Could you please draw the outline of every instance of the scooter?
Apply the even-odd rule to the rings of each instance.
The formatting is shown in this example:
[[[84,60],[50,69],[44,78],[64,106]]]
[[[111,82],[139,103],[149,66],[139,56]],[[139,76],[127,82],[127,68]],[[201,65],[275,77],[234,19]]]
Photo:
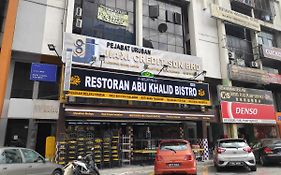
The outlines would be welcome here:
[[[94,161],[93,148],[91,152],[91,153],[85,156],[85,157],[80,156],[79,155],[78,160],[74,160],[74,161],[67,164],[64,168],[64,175],[100,175],[97,167]]]

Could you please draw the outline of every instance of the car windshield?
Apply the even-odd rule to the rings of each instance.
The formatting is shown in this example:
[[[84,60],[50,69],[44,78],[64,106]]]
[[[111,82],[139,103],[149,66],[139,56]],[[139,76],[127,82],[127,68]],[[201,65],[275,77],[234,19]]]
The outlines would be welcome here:
[[[228,148],[240,148],[248,146],[248,145],[245,141],[239,140],[224,140],[226,141],[222,141],[219,143],[219,147]]]
[[[176,151],[185,150],[189,149],[189,148],[185,142],[165,142],[160,145],[160,150],[172,150]]]
[[[281,140],[279,139],[272,139],[268,140],[264,140],[262,141],[264,145],[271,145],[272,144],[277,145],[281,145]]]

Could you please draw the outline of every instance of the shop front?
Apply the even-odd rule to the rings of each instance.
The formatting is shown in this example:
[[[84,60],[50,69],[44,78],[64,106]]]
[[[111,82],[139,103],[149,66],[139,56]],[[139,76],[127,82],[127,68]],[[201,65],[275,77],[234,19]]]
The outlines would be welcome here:
[[[202,65],[202,59],[194,56],[163,51],[126,44],[103,39],[65,33],[63,56],[65,67],[64,90],[67,98],[58,123],[57,163],[64,164],[80,156],[89,153],[91,148],[95,147],[95,158],[99,168],[117,166],[128,164],[152,161],[157,147],[160,140],[181,138],[188,139],[191,143],[196,144],[200,141],[205,144],[206,151],[208,151],[208,130],[210,123],[215,121],[214,113],[211,109],[209,83],[190,81],[196,75],[196,80],[204,81]]]
[[[61,161],[59,163],[63,164],[65,160],[69,161],[79,155],[84,155],[91,147],[95,147],[95,158],[100,168],[119,166],[126,164],[134,164],[151,163],[154,161],[154,157],[159,141],[167,139],[187,139],[193,144],[198,144],[202,137],[203,133],[201,128],[205,127],[201,121],[210,122],[214,121],[214,115],[210,113],[196,113],[172,111],[143,109],[117,108],[95,107],[89,107],[73,105],[67,105],[65,109],[65,125],[66,131],[59,147],[67,148],[67,154],[60,157]]]
[[[177,80],[139,77],[135,75],[99,70],[92,70],[76,67],[72,67],[71,75],[70,89],[67,94],[67,102],[64,108],[64,124],[60,124],[60,128],[65,128],[65,131],[60,134],[58,143],[57,162],[61,164],[65,164],[69,161],[76,159],[78,155],[84,155],[88,153],[93,146],[95,149],[95,158],[100,168],[124,165],[128,163],[151,163],[154,159],[154,155],[159,142],[164,139],[187,139],[193,144],[206,144],[206,150],[208,150],[207,130],[207,123],[214,122],[215,119],[213,111],[209,110],[202,111],[202,106],[206,106],[210,104],[208,84]],[[182,106],[196,107],[197,110],[179,108]]]
[[[232,124],[237,124],[238,136],[240,138],[244,138],[251,144],[253,144],[259,140],[265,138],[275,138],[279,136],[276,125],[275,109],[273,103],[272,93],[269,91],[237,87],[218,86],[219,91],[221,103],[221,115],[222,121],[225,125]]]

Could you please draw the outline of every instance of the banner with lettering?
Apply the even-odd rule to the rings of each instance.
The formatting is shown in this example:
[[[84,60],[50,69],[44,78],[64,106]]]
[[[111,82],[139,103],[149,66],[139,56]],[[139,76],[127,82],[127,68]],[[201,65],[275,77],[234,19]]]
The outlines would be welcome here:
[[[97,98],[118,99],[125,100],[146,101],[153,102],[176,103],[181,104],[206,105],[211,105],[210,101],[209,86],[207,83],[200,83],[189,81],[165,79],[147,78],[132,75],[113,72],[93,70],[78,68],[73,68],[71,74],[70,89],[67,94],[69,96],[88,97]]]
[[[156,76],[161,71],[160,75],[163,76],[189,79],[193,79],[195,75],[200,73],[203,71],[202,64],[202,59],[199,57],[183,54],[152,49],[113,41],[69,33],[65,33],[64,39],[63,58],[63,63],[71,59],[72,64],[94,67],[100,67],[110,69],[129,71],[141,73],[145,68]],[[196,77],[196,80],[204,80],[204,76]]]
[[[228,102],[224,101],[222,102],[221,103],[221,111],[222,119],[223,123],[255,123],[272,124],[276,124],[276,119],[274,106],[272,105],[266,105],[256,104],[244,103]]]

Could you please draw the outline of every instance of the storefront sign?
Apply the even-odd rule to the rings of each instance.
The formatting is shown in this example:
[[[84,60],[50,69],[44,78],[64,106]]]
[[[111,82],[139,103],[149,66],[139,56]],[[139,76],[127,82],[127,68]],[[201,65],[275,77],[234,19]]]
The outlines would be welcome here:
[[[279,48],[271,47],[267,47],[263,45],[262,48],[262,52],[263,50],[262,55],[264,57],[269,58],[279,61],[281,61],[281,49]]]
[[[243,26],[256,31],[261,31],[260,25],[257,19],[253,18],[235,11],[224,8],[214,4],[212,4],[211,7],[211,12],[212,16],[235,24]]]
[[[48,64],[36,63],[32,63],[31,67],[30,76],[30,80],[39,81],[45,81],[52,82],[56,82],[57,67],[56,65]]]
[[[262,90],[246,88],[241,87],[225,86],[218,86],[218,89],[219,99],[222,101],[237,102],[246,103],[265,104],[273,104],[273,100],[272,93],[271,91]]]
[[[276,123],[275,110],[273,105],[264,105],[256,104],[244,103],[228,102],[224,101],[222,102],[221,103],[221,112],[223,123],[255,123],[274,124]]]
[[[241,81],[254,83],[261,84],[268,84],[270,83],[268,78],[268,74],[266,71],[258,69],[253,68],[243,67],[235,65],[230,64],[229,67],[229,73],[230,79],[235,80]]]
[[[163,51],[126,44],[112,41],[78,35],[73,34],[65,33],[63,55],[63,60],[65,63],[66,59],[72,59],[72,64],[76,64],[97,67],[101,67],[110,69],[114,69],[127,71],[131,71],[139,73],[143,70],[144,65],[148,65],[147,71],[148,71],[156,75],[162,70],[160,74],[161,76],[175,77],[187,79],[193,79],[195,72],[199,73],[203,71],[202,66],[202,59],[194,56]],[[203,80],[205,76],[199,76],[196,80]]]
[[[97,19],[113,24],[117,25],[128,26],[129,20],[128,14],[127,12],[103,6],[104,5],[99,5],[98,10],[98,12]]]
[[[170,112],[146,111],[140,111],[136,110],[132,111],[128,110],[112,109],[86,109],[80,108],[74,109],[70,108],[66,108],[65,113],[66,116],[79,117],[95,118],[95,119],[99,118],[100,119],[132,119],[153,120],[173,120],[177,121],[186,120],[205,120],[209,121],[214,119],[214,114],[197,113],[190,113]]]
[[[147,101],[154,102],[175,103],[182,104],[205,105],[210,105],[209,88],[208,84],[204,83],[199,83],[186,81],[162,79],[148,78],[130,75],[126,74],[114,73],[103,71],[80,69],[76,68],[71,71],[70,91],[68,91],[68,96],[91,97],[97,98],[120,99],[124,100]]]

